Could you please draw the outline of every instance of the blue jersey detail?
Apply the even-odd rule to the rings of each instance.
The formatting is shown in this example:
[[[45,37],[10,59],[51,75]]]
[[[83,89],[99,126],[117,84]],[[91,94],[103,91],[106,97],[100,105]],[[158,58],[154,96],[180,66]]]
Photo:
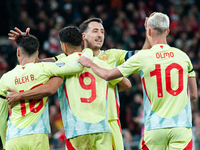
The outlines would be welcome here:
[[[125,57],[125,61],[135,54],[135,50],[133,51],[129,51],[127,52]]]
[[[106,114],[106,116],[103,120],[97,123],[88,123],[81,120],[76,117],[72,112],[69,106],[69,104],[64,91],[65,82],[59,87],[58,92],[58,96],[61,110],[62,118],[63,123],[65,131],[65,135],[67,139],[82,135],[94,133],[106,132],[110,132],[109,124],[108,123],[108,118]],[[107,103],[106,104],[107,106]]]
[[[21,129],[12,124],[9,120],[8,122],[8,126],[6,136],[6,140],[13,139],[11,138],[16,138],[22,136],[33,134],[42,133],[51,133],[50,125],[49,120],[49,114],[48,103],[47,103],[45,108],[44,111],[39,119],[33,124],[32,125],[25,128],[21,128]]]
[[[165,118],[161,117],[151,110],[151,106],[150,101],[144,89],[144,85],[142,85],[143,87],[143,94],[144,108],[146,108],[144,111],[144,118],[145,130],[150,130],[163,128],[178,127],[192,127],[192,115],[191,110],[190,99],[188,95],[188,102],[187,104],[182,111],[178,114],[170,118]],[[144,73],[141,69],[140,73],[141,79],[144,77]]]

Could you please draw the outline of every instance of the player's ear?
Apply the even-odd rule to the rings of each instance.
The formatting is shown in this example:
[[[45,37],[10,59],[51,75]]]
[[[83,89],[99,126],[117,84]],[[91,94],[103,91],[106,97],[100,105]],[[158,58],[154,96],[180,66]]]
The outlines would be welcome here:
[[[167,33],[166,36],[169,34],[170,30],[171,29],[167,29]]]
[[[39,53],[39,51],[37,51],[35,57],[38,57]]]
[[[86,36],[86,34],[84,33],[82,33],[82,39],[85,40]]]
[[[64,50],[68,49],[68,48],[67,44],[63,43]]]
[[[149,27],[148,31],[148,35],[151,36],[151,29]]]
[[[17,49],[17,57],[20,57],[21,52],[20,49]]]

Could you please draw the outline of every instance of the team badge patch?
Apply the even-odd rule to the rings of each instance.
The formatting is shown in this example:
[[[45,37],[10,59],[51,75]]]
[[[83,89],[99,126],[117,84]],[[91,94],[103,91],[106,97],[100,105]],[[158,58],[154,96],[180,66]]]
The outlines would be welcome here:
[[[99,57],[99,59],[104,61],[108,62],[108,58],[107,54],[101,54]]]
[[[55,64],[59,67],[61,67],[65,65],[65,63],[64,62],[60,62]]]

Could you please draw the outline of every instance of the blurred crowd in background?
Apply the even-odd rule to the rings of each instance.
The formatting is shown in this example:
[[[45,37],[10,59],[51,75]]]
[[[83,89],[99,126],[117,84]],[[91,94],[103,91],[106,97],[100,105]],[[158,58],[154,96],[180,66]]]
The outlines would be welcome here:
[[[113,48],[128,50],[139,50],[141,49],[145,39],[145,30],[144,25],[145,17],[147,17],[153,12],[161,12],[167,14],[170,19],[170,33],[167,37],[167,43],[171,46],[175,46],[188,54],[193,64],[196,75],[199,94],[200,96],[200,10],[200,0],[164,0],[139,0],[135,1],[131,0],[8,0],[4,1],[0,1],[0,17],[1,21],[0,26],[0,77],[6,72],[14,68],[17,63],[16,50],[16,43],[8,40],[8,31],[17,27],[23,31],[28,27],[32,28],[30,32],[38,38],[40,43],[39,53],[39,58],[51,57],[59,54],[62,52],[59,41],[58,33],[61,28],[71,25],[79,26],[83,21],[91,17],[98,17],[102,19],[105,30],[105,41],[102,50]],[[124,142],[125,148],[127,150],[137,150],[143,131],[143,100],[142,87],[139,74],[134,74],[129,77],[132,84],[132,88],[120,93],[120,117]],[[59,103],[57,94],[55,94],[49,98],[50,108],[49,110],[52,132],[49,136],[51,149],[63,149],[65,141]],[[193,118],[193,133],[194,150],[198,150],[200,146],[200,99],[198,95],[196,100],[192,102]]]

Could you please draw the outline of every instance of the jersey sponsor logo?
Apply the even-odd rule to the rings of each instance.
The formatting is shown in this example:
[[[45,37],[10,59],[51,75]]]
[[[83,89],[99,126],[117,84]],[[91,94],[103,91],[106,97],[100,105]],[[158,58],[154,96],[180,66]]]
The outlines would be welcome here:
[[[17,77],[16,75],[14,82],[15,82],[15,85],[22,84],[27,82],[36,80],[36,79],[33,74],[31,74],[29,75],[21,77]]]
[[[172,52],[164,52],[162,53],[156,53],[156,58],[159,59],[166,58],[170,58],[174,57],[174,53]]]
[[[107,54],[101,54],[99,57],[99,59],[104,61],[107,62],[108,62],[108,58]]]
[[[64,62],[60,62],[55,64],[59,67],[61,67],[65,65],[65,63]]]

